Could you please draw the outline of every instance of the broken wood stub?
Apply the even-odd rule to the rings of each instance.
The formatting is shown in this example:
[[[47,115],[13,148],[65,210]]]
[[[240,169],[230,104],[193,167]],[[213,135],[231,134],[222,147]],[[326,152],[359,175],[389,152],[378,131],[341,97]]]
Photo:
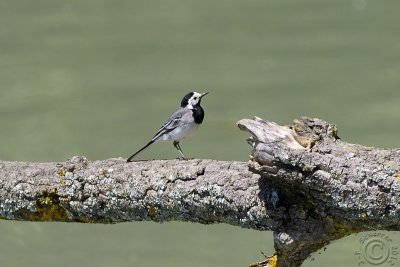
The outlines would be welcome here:
[[[238,122],[239,128],[251,133],[251,138],[247,140],[253,147],[250,170],[261,175],[264,179],[262,187],[273,197],[265,200],[267,213],[273,214],[278,226],[274,230],[274,240],[279,266],[299,266],[312,253],[334,240],[360,231],[371,230],[400,230],[400,184],[399,175],[400,151],[396,149],[379,149],[348,143],[339,138],[336,126],[321,120],[304,117],[294,121],[293,125],[283,126],[257,118],[253,120],[245,119]]]

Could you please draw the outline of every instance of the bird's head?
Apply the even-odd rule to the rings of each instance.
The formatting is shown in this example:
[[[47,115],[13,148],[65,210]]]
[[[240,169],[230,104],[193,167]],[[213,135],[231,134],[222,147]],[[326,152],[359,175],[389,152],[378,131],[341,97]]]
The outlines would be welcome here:
[[[202,97],[203,97],[209,93],[203,93],[203,94],[195,92],[190,92],[184,96],[181,102],[181,107],[192,107],[200,105]]]

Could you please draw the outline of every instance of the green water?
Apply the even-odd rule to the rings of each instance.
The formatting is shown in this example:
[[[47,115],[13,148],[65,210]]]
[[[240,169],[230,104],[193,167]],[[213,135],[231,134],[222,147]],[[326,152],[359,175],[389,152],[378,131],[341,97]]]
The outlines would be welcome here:
[[[303,115],[318,117],[338,124],[340,137],[353,142],[372,146],[399,147],[400,69],[399,1],[347,1],[309,0],[187,1],[177,0],[137,1],[119,0],[115,1],[3,0],[0,4],[0,159],[27,161],[63,161],[74,155],[83,155],[92,160],[131,155],[149,139],[179,103],[182,96],[190,90],[211,92],[202,102],[206,112],[205,122],[193,139],[182,142],[182,148],[189,157],[247,161],[251,149],[245,142],[246,135],[235,127],[236,120],[255,115],[284,124]],[[272,234],[240,229],[225,225],[208,226],[178,223],[130,223],[115,225],[88,225],[53,223],[3,222],[0,226],[0,266],[243,266],[262,259],[261,251],[272,254]],[[358,243],[356,236],[336,242],[303,265],[310,266],[359,266],[354,253]],[[142,158],[174,158],[178,154],[171,144],[158,144],[142,154]],[[394,232],[389,234],[400,244],[400,236]]]

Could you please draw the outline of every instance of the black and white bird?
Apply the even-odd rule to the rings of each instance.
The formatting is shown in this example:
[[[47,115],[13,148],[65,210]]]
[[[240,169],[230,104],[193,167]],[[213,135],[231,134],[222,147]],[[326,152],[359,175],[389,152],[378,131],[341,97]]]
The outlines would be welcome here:
[[[174,146],[179,152],[184,160],[186,158],[181,149],[179,142],[183,139],[191,135],[199,126],[203,122],[204,116],[204,111],[200,104],[203,97],[209,92],[201,94],[196,92],[190,92],[184,96],[181,102],[181,106],[173,113],[165,123],[148,143],[130,157],[128,158],[127,162],[131,162],[135,156],[147,148],[151,145],[159,141],[172,141]]]

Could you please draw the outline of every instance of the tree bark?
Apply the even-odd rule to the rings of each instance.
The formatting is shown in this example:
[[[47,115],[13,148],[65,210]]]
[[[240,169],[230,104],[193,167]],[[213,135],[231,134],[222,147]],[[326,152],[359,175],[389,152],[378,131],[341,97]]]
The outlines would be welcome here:
[[[250,169],[255,173],[259,173],[264,184],[260,183],[261,187],[267,188],[271,197],[264,198],[268,214],[274,214],[272,218],[278,223],[274,230],[274,243],[277,255],[277,261],[280,266],[299,266],[313,252],[321,248],[333,240],[358,232],[368,230],[400,230],[400,149],[380,149],[347,143],[339,138],[336,126],[318,119],[303,118],[295,121],[292,126],[282,126],[256,118],[252,120],[245,119],[238,122],[238,127],[251,133],[251,137],[248,141],[253,147]]]
[[[159,222],[172,220],[197,222],[205,224],[216,223],[224,223],[257,229],[270,229],[273,222],[266,213],[262,200],[258,196],[260,192],[259,181],[260,177],[248,170],[246,163],[209,160],[159,160],[128,163],[122,158],[91,162],[82,157],[77,156],[64,163],[44,163],[0,162],[0,216],[5,219],[36,221],[53,221],[107,223],[150,220]]]
[[[197,222],[205,224],[224,223],[253,229],[274,231],[274,238],[276,254],[253,266],[300,266],[309,255],[333,240],[364,230],[400,230],[400,151],[396,149],[376,149],[348,143],[338,138],[336,126],[318,119],[302,118],[290,126],[282,126],[256,118],[252,120],[245,119],[238,122],[239,128],[250,132],[252,137],[248,140],[253,148],[250,163],[207,160],[158,160],[127,163],[121,158],[90,162],[86,158],[77,156],[63,163],[33,163],[0,161],[0,215],[1,219],[36,221],[55,221],[105,223],[150,220],[159,222],[172,220]]]

